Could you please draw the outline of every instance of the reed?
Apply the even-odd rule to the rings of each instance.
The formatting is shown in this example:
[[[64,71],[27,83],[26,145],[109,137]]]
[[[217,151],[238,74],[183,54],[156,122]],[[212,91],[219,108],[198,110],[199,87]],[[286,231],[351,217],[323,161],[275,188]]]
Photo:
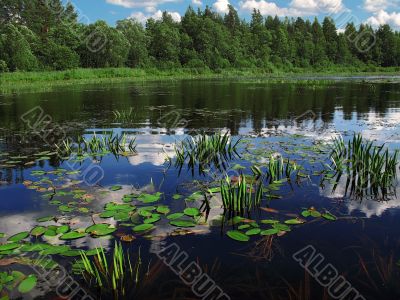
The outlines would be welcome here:
[[[269,181],[270,183],[276,181],[278,181],[284,178],[290,179],[292,175],[299,171],[299,169],[296,163],[292,162],[288,159],[286,161],[281,157],[275,157],[271,155],[268,162],[267,166],[266,177]]]
[[[136,153],[136,138],[131,139],[128,144],[128,138],[126,134],[119,135],[112,132],[110,133],[105,133],[98,137],[95,132],[90,138],[86,138],[81,135],[78,136],[73,140],[69,138],[64,140],[58,145],[56,145],[57,150],[64,156],[75,154],[79,156],[86,154],[90,154],[94,155],[99,154],[110,152],[115,155],[127,152]]]
[[[342,176],[347,176],[346,187],[346,194],[349,188],[351,194],[360,197],[367,194],[371,194],[376,196],[380,194],[385,195],[390,188],[393,187],[397,175],[398,155],[398,149],[392,153],[382,145],[378,146],[370,141],[366,141],[360,134],[356,134],[346,143],[342,137],[338,137],[333,140],[333,148],[330,156],[331,160],[330,169],[335,172],[336,181],[339,181]]]
[[[137,259],[133,264],[129,252],[124,252],[121,244],[115,242],[114,250],[111,259],[107,259],[103,248],[97,249],[97,254],[92,258],[86,255],[84,251],[81,251],[81,257],[82,261],[81,266],[81,274],[87,284],[99,290],[102,295],[106,295],[112,292],[114,299],[124,298],[127,294],[127,289],[132,290],[132,284],[135,288],[140,280],[141,262],[140,250]]]
[[[112,113],[114,117],[114,121],[116,122],[123,123],[132,123],[134,120],[136,116],[136,114],[133,107],[131,107],[131,108],[123,110],[113,110]]]
[[[261,202],[263,194],[263,180],[248,183],[245,176],[241,174],[238,181],[234,184],[231,180],[230,177],[226,177],[226,179],[221,180],[221,193],[223,205],[225,210],[243,213],[245,211],[250,211],[252,207],[259,206]]]
[[[193,137],[189,137],[177,145],[175,147],[176,160],[175,165],[181,169],[187,162],[188,167],[193,172],[197,165],[199,168],[199,173],[203,173],[205,169],[213,165],[220,170],[225,169],[227,161],[231,159],[237,154],[237,147],[240,140],[239,138],[234,144],[228,132],[224,134],[219,132],[212,135],[202,134]]]

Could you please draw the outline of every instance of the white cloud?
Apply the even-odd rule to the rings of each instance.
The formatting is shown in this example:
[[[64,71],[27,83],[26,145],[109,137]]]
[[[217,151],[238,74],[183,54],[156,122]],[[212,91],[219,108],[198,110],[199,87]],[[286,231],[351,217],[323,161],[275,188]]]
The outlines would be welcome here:
[[[342,0],[292,0],[288,7],[279,7],[276,3],[263,0],[243,0],[240,4],[241,9],[247,11],[251,11],[255,9],[259,10],[261,14],[266,15],[291,16],[305,16],[316,15],[320,13],[332,13],[330,14],[338,13],[346,9],[343,4]]]
[[[192,4],[198,6],[202,6],[202,1],[200,0],[192,0]]]
[[[219,13],[227,13],[229,12],[228,7],[229,3],[230,4],[228,0],[218,0],[213,4],[213,8]]]
[[[400,13],[396,13],[396,12],[389,13],[383,10],[380,10],[380,11],[366,20],[366,23],[370,24],[375,27],[377,27],[384,24],[388,24],[394,27],[400,27]]]
[[[379,12],[379,11],[387,9],[390,5],[391,6],[395,4],[391,1],[387,0],[364,0],[364,9],[367,11],[375,13]]]
[[[161,10],[157,10],[152,14],[145,14],[142,12],[133,12],[129,18],[137,20],[139,22],[145,24],[148,19],[152,18],[156,20],[160,20],[162,17],[163,12]],[[177,12],[167,12],[172,18],[175,22],[180,22],[181,20],[181,15]]]
[[[150,7],[154,7],[154,8],[161,4],[173,2],[177,2],[180,0],[106,0],[106,2],[112,4],[120,6],[127,8],[131,8],[146,7],[146,8]]]

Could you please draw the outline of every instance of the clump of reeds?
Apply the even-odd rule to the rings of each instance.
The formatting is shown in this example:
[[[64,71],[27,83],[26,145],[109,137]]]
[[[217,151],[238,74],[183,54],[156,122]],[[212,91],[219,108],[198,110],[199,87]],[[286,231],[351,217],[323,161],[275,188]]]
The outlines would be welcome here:
[[[288,159],[285,162],[284,159],[280,156],[281,157],[276,157],[272,155],[271,155],[267,165],[266,176],[270,183],[276,181],[278,181],[284,178],[290,179],[293,174],[297,171],[299,171],[297,164],[292,162]]]
[[[240,139],[233,143],[228,132],[224,134],[219,132],[212,135],[202,134],[193,137],[189,137],[177,145],[175,145],[176,162],[176,166],[180,168],[186,163],[188,164],[188,168],[193,172],[198,164],[200,174],[207,168],[213,165],[218,169],[225,169],[225,161],[232,159],[233,156],[238,155],[236,151]]]
[[[135,119],[136,115],[133,108],[131,106],[131,108],[124,110],[113,110],[112,112],[114,116],[114,120],[115,122],[124,123],[129,123],[133,121]]]
[[[335,173],[338,182],[343,175],[347,177],[346,188],[346,195],[349,188],[351,194],[361,197],[368,193],[376,196],[380,194],[385,195],[390,188],[393,187],[395,181],[398,162],[398,149],[394,153],[390,153],[388,148],[385,149],[384,145],[376,146],[373,142],[364,140],[360,134],[356,134],[346,143],[342,137],[335,138],[333,142],[333,148],[330,156],[332,162],[330,167]]]
[[[103,248],[97,249],[97,254],[92,258],[86,255],[84,251],[81,252],[81,275],[89,286],[91,286],[100,291],[101,295],[108,295],[112,293],[114,299],[124,298],[127,294],[127,291],[131,292],[133,287],[137,286],[140,280],[141,267],[142,263],[140,254],[140,250],[138,257],[134,263],[132,263],[129,253],[123,251],[122,245],[116,242],[111,259],[107,259]]]
[[[105,133],[99,136],[97,136],[95,132],[90,138],[86,138],[80,134],[75,140],[67,139],[63,140],[59,145],[56,145],[57,149],[64,155],[70,155],[74,153],[79,156],[85,154],[96,154],[110,152],[115,155],[129,151],[129,152],[134,153],[136,152],[136,138],[132,139],[128,142],[128,138],[126,134],[115,134],[113,132],[109,133]]]
[[[232,182],[228,176],[226,179],[221,180],[221,195],[224,208],[226,210],[243,213],[245,211],[249,211],[253,207],[259,206],[261,202],[263,194],[263,180],[259,180],[254,182],[246,182],[246,176],[242,174],[236,182]]]

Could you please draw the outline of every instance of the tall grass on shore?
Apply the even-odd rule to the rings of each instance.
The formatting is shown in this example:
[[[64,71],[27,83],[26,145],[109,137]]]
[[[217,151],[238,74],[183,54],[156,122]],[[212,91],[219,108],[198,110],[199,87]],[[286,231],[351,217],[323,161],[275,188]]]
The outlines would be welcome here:
[[[350,188],[350,194],[360,198],[370,195],[381,198],[385,198],[389,190],[394,187],[397,174],[398,158],[399,151],[397,150],[392,153],[382,145],[378,146],[370,141],[366,141],[360,134],[356,134],[346,143],[342,137],[335,138],[333,141],[333,148],[330,156],[332,162],[330,168],[335,172],[334,176],[336,181],[335,189],[342,176],[346,176],[346,185],[345,190],[347,195]]]

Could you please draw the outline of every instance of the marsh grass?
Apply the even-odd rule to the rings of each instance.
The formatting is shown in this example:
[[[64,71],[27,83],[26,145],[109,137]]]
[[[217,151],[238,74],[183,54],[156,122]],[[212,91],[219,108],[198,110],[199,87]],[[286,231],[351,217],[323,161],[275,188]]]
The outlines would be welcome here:
[[[229,176],[221,181],[220,185],[221,187],[221,195],[224,209],[229,211],[242,213],[250,211],[252,208],[257,207],[261,204],[263,193],[263,180],[256,180],[249,182],[246,181],[246,175],[241,174],[237,182],[232,182]]]
[[[131,108],[123,110],[113,110],[112,113],[114,117],[114,121],[117,122],[126,124],[127,123],[132,123],[134,120],[136,116],[136,114],[133,107],[131,107]]]
[[[346,143],[342,137],[335,138],[333,141],[333,148],[330,156],[332,162],[329,168],[334,171],[334,176],[336,181],[334,188],[335,190],[342,176],[346,176],[346,196],[350,189],[350,195],[355,195],[358,199],[367,195],[380,196],[385,198],[389,190],[393,188],[395,183],[398,161],[398,149],[391,154],[388,148],[385,148],[384,145],[378,146],[370,141],[366,141],[360,134],[356,134]]]
[[[112,257],[108,260],[103,248],[97,249],[97,254],[91,259],[83,250],[81,253],[81,275],[88,285],[100,291],[101,295],[107,295],[112,294],[114,299],[124,298],[128,292],[131,294],[133,289],[139,284],[141,271],[142,262],[140,254],[140,250],[136,262],[132,262],[129,252],[124,252],[121,244],[115,242],[115,245]]]
[[[95,132],[90,138],[86,138],[80,135],[74,140],[69,139],[65,139],[60,143],[56,147],[60,153],[64,156],[68,156],[72,154],[75,154],[79,156],[86,154],[96,155],[109,152],[117,156],[128,151],[131,153],[136,153],[136,138],[132,139],[128,142],[128,138],[126,134],[119,135],[112,132],[110,133],[105,133],[99,136],[97,136]]]
[[[268,179],[270,183],[277,181],[278,181],[284,178],[290,179],[297,171],[298,174],[299,168],[296,163],[292,162],[288,159],[286,161],[280,156],[281,157],[276,157],[272,155],[271,155],[268,162],[267,167],[266,175],[267,181]]]
[[[208,167],[213,166],[219,170],[223,170],[227,167],[226,162],[237,156],[239,156],[237,152],[237,146],[240,141],[239,138],[234,144],[228,131],[224,134],[218,132],[212,135],[202,134],[193,137],[189,137],[174,147],[176,158],[175,166],[178,168],[180,173],[183,166],[187,164],[193,175],[197,165],[200,174],[203,174]]]

